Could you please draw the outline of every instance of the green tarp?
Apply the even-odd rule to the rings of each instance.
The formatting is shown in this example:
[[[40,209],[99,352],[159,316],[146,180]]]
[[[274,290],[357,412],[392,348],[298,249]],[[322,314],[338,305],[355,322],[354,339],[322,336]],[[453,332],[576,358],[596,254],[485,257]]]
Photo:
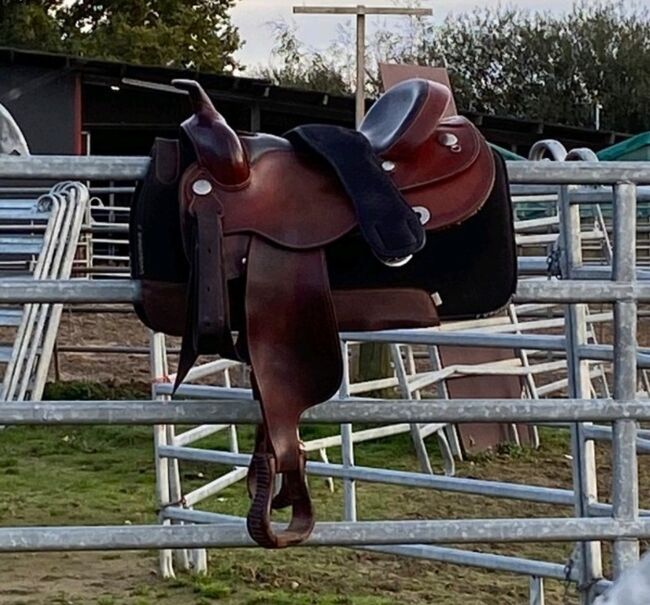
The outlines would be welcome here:
[[[650,160],[650,132],[645,132],[602,150],[596,154],[600,161],[645,161]]]
[[[495,150],[507,161],[519,161],[526,160],[526,158],[508,150],[497,145],[490,143],[490,146]]]

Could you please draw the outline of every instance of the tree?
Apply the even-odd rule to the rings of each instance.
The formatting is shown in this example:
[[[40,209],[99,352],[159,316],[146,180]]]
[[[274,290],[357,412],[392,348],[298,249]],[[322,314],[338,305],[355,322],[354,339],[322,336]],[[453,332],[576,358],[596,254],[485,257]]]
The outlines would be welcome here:
[[[55,1],[42,0],[42,1],[27,0],[23,2],[11,0],[0,0],[0,46],[23,48],[30,48],[55,52],[61,52],[63,48],[60,28],[52,13],[60,3]]]
[[[650,11],[625,0],[616,3],[586,1],[575,3],[567,14],[557,16],[509,9],[478,9],[473,12],[450,16],[440,25],[421,19],[412,19],[396,31],[381,27],[370,37],[368,62],[370,66],[367,94],[374,95],[379,91],[376,66],[379,61],[447,65],[459,108],[481,112],[516,116],[581,126],[592,126],[595,106],[602,105],[602,127],[631,133],[650,129]],[[333,79],[328,73],[341,75],[343,83],[333,88],[331,92],[352,91],[353,79],[347,59],[335,45],[322,52],[308,50],[290,38],[296,34],[285,26],[275,51],[280,66],[262,72],[280,83],[301,84],[313,87],[312,73],[317,73],[319,82],[325,83]],[[301,53],[287,53],[292,46],[301,48]]]
[[[295,87],[328,92],[332,94],[346,94],[350,93],[349,79],[346,75],[343,61],[333,65],[332,57],[341,57],[340,49],[343,45],[339,39],[333,43],[325,54],[309,49],[297,38],[295,27],[291,27],[283,22],[272,24],[274,30],[275,46],[272,52],[279,64],[263,67],[258,70],[261,77],[289,87]],[[352,59],[349,60],[348,65],[352,65]],[[342,53],[345,57],[348,53]]]
[[[80,0],[70,3],[53,0],[22,1],[6,0],[2,2],[0,18],[0,45],[12,46],[45,51],[64,52],[74,55],[137,63],[207,70],[218,72],[231,71],[238,66],[232,54],[242,45],[236,26],[231,23],[229,13],[236,0],[196,0],[189,2],[178,0],[119,0],[103,3]]]

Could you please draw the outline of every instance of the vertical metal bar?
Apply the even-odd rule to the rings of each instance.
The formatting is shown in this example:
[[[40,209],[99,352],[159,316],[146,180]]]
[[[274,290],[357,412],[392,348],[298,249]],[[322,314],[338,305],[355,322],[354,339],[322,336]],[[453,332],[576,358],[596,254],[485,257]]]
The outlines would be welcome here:
[[[358,129],[364,116],[365,112],[365,6],[357,5],[356,28],[356,78],[355,101],[355,124]]]
[[[355,481],[351,479],[343,479],[343,485],[344,507],[344,519],[348,521],[357,521],[356,485]],[[341,442],[342,462],[343,466],[354,466],[354,445],[351,424],[343,424],[340,426],[341,434]],[[343,378],[341,386],[339,390],[340,398],[345,400],[349,395],[350,376],[349,367],[348,344],[341,342],[343,365]]]
[[[237,430],[237,426],[234,424],[230,425],[228,430],[229,442],[230,451],[234,453],[239,453],[239,444]],[[232,386],[230,374],[230,369],[226,368],[224,372],[224,384],[227,388],[231,388]]]
[[[636,445],[637,422],[633,420],[621,420],[614,422],[612,440],[612,501],[614,518],[627,521],[639,519],[638,466]],[[636,399],[637,377],[636,357],[637,353],[637,301],[617,301],[614,307],[614,399],[624,402]],[[619,183],[614,188],[614,233],[613,278],[616,282],[630,283],[636,280],[636,185],[629,183]],[[614,542],[613,555],[613,570],[616,578],[639,559],[639,545],[637,540],[619,540]]]
[[[543,578],[532,576],[529,579],[529,605],[545,605],[544,581]]]
[[[161,509],[171,503],[169,485],[169,458],[158,456],[159,446],[167,445],[165,425],[155,425],[153,429],[155,475],[156,479],[156,492],[157,506]],[[154,383],[161,378],[164,374],[165,338],[163,334],[150,331],[150,366],[152,387],[151,391],[152,397],[161,400],[167,400],[168,396],[155,396]],[[163,578],[171,578],[175,577],[173,565],[172,551],[168,549],[159,550],[159,565],[160,573]],[[163,525],[169,525],[170,521],[163,518],[161,513],[159,518]]]
[[[455,463],[450,444],[445,433],[448,424],[436,430],[436,436],[439,446],[441,455],[443,459],[444,473],[450,476],[455,476]],[[405,345],[408,364],[408,371],[410,375],[415,375],[417,371],[415,360],[414,349],[413,345]],[[426,424],[418,426],[418,433],[421,437],[423,430],[427,430],[430,425]],[[413,392],[413,397],[417,400],[421,399],[421,391],[418,389]]]
[[[461,461],[463,460],[463,455],[456,424],[450,423],[445,426],[444,433],[446,436],[447,442],[450,448],[451,454]],[[438,347],[436,346],[429,346],[428,351],[431,364],[434,371],[442,370],[442,363]],[[450,399],[445,380],[437,383],[436,394],[436,398],[441,399]]]
[[[392,343],[389,347],[394,368],[398,382],[401,395],[403,399],[413,399],[413,393],[408,383],[408,378],[404,362],[401,353],[400,346]],[[433,475],[433,471],[424,439],[423,439],[420,425],[416,423],[410,424],[410,433],[414,448],[418,459],[421,472]]]
[[[528,392],[528,396],[532,399],[539,399],[536,386],[535,379],[531,373],[527,373],[524,378],[525,385]],[[533,446],[536,450],[540,445],[539,433],[536,425],[528,425],[528,432]],[[516,352],[524,368],[530,368],[530,365],[527,350],[523,349],[517,349]],[[518,327],[519,321],[514,303],[508,306],[508,313],[510,321]],[[519,437],[517,424],[515,422],[514,430],[518,437]],[[517,327],[514,333],[521,334],[521,329]]]
[[[585,438],[585,423],[575,423],[571,429],[571,446],[575,500],[575,513],[577,517],[588,517],[590,505],[597,502],[597,481],[594,443]],[[569,396],[573,398],[589,398],[591,392],[588,362],[581,360],[578,353],[578,347],[586,342],[586,308],[584,304],[570,304],[565,307],[565,335],[567,343],[567,363],[569,390]],[[582,264],[579,206],[569,204],[568,187],[562,186],[559,193],[561,238],[563,254],[562,258],[564,275],[571,279],[573,269]],[[600,542],[583,542],[578,544],[579,588],[581,605],[591,604],[594,580],[602,577],[602,557]]]
[[[175,425],[161,425],[154,428],[154,453],[156,460],[157,478],[161,486],[158,493],[162,498],[160,507],[181,502],[182,496],[179,466],[179,459],[169,459],[166,464],[158,466],[159,457],[157,448],[162,445],[173,445],[175,434]],[[152,387],[152,395],[154,395],[153,384],[169,375],[165,334],[151,332],[154,345]],[[181,569],[190,570],[191,566],[188,550],[184,549],[178,549],[171,552],[172,557]],[[169,396],[164,395],[155,397],[162,401],[169,401]],[[174,577],[173,566],[170,560],[171,573],[170,577]],[[160,557],[166,556],[163,550]],[[170,520],[165,520],[163,524],[167,524]]]

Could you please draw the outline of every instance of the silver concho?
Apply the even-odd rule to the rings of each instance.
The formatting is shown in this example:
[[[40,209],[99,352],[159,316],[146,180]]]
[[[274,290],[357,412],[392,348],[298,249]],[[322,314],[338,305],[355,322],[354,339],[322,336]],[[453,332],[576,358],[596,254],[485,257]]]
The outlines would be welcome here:
[[[396,166],[394,162],[388,160],[384,161],[383,161],[381,166],[384,171],[387,172],[391,172],[395,170]]]
[[[419,216],[419,220],[422,225],[426,225],[429,221],[431,217],[431,213],[426,207],[420,206],[416,206],[411,209]]]
[[[205,179],[199,179],[192,184],[192,190],[196,195],[200,195],[202,196],[207,195],[212,192],[213,187],[209,181]]]
[[[442,145],[449,148],[453,148],[458,145],[458,137],[451,133],[441,133],[438,138],[438,142]]]

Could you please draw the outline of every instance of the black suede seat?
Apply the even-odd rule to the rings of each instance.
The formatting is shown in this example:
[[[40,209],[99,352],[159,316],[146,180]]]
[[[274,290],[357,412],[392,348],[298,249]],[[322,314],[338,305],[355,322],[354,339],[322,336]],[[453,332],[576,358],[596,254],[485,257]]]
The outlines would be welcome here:
[[[423,79],[411,79],[394,86],[377,100],[367,113],[359,128],[369,141],[376,154],[390,152],[393,146],[399,154],[410,151],[429,138],[436,128],[451,99],[451,93],[445,86]]]

